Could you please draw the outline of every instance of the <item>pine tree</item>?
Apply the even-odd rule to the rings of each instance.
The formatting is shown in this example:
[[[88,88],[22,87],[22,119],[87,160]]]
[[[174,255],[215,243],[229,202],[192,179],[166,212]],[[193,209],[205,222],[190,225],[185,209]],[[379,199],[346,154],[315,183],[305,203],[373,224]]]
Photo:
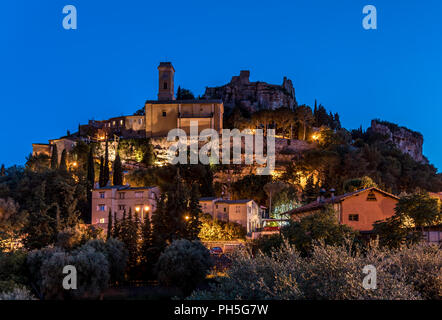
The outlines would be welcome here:
[[[114,163],[113,176],[113,185],[115,186],[119,185],[123,185],[123,173],[121,160],[119,154],[117,153]]]
[[[109,149],[108,142],[106,139],[105,151],[105,155],[103,173],[103,182],[104,186],[107,186],[108,183],[110,178],[109,173]]]
[[[111,238],[112,234],[113,227],[112,224],[112,213],[110,208],[109,210],[108,218],[107,235],[107,239]]]
[[[58,168],[58,154],[57,145],[53,143],[52,148],[51,165],[51,169],[55,170],[56,169]]]
[[[59,168],[62,171],[67,171],[67,153],[66,149],[63,149],[61,156],[61,158]]]
[[[3,163],[0,170],[0,176],[5,176],[6,174],[5,166]]]
[[[189,211],[187,231],[187,236],[188,240],[194,240],[198,239],[198,235],[201,227],[201,223],[199,219],[200,215],[202,212],[201,208],[199,204],[199,198],[200,198],[199,194],[198,185],[193,183],[189,204]]]

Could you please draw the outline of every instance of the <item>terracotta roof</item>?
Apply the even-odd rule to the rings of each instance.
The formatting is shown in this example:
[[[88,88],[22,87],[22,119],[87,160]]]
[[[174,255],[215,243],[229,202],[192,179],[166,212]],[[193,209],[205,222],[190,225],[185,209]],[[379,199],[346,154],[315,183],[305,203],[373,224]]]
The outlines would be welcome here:
[[[216,201],[216,203],[220,203],[233,204],[242,204],[247,203],[254,200],[250,199],[242,199],[240,200],[222,200]]]
[[[150,186],[142,187],[131,187],[127,185],[118,185],[116,186],[109,186],[97,188],[94,189],[94,191],[103,190],[108,190],[117,189],[118,191],[123,190],[141,190],[152,189],[156,187],[148,187]]]
[[[342,202],[344,200],[348,198],[359,194],[366,191],[375,190],[385,195],[398,200],[399,198],[394,195],[375,187],[370,187],[341,195],[330,198],[325,199],[321,202],[315,201],[306,205],[296,208],[285,213],[284,215],[289,215],[318,210],[324,207],[329,204]]]
[[[218,99],[213,99],[209,100],[205,99],[202,99],[198,100],[146,100],[145,104],[222,104],[223,102],[222,100]]]
[[[217,197],[203,197],[198,200],[200,201],[212,201],[218,199]]]

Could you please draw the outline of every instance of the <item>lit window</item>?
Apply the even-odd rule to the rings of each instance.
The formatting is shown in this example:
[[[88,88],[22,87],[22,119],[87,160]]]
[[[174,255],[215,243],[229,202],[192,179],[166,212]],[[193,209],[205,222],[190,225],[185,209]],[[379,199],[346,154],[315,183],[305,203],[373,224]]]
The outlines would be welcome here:
[[[349,221],[359,221],[359,215],[357,214],[350,214],[349,217]]]
[[[103,218],[101,218],[100,221],[100,223],[105,223],[105,219]]]
[[[367,197],[367,201],[377,201],[377,199],[375,193],[371,191],[371,193],[370,191]]]
[[[120,120],[120,125],[123,125],[123,120]]]

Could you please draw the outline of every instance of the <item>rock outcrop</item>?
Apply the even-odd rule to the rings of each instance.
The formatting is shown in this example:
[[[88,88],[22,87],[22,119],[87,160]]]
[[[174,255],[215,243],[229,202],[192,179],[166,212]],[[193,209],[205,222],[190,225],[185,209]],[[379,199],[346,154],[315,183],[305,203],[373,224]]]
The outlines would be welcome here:
[[[225,108],[230,110],[236,107],[241,107],[253,112],[263,109],[275,109],[281,107],[287,107],[291,109],[297,106],[295,95],[295,91],[291,80],[284,77],[282,85],[274,85],[263,82],[249,82],[250,71],[245,71],[241,71],[239,76],[233,76],[231,82],[225,85],[218,87],[207,87],[203,98],[212,99],[222,99],[224,103]]]
[[[415,161],[422,163],[427,163],[428,161],[423,155],[423,137],[421,133],[416,132],[404,127],[400,127],[395,124],[383,121],[376,120],[372,120],[370,129],[374,132],[379,133],[388,137],[388,140],[393,142],[399,150],[400,149],[403,153],[409,154]]]

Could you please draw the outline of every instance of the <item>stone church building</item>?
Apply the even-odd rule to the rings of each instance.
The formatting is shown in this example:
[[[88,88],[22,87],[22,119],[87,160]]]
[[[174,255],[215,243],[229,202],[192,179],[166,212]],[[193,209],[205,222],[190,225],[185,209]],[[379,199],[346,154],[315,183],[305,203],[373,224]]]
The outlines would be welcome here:
[[[148,100],[145,104],[146,126],[146,137],[154,137],[167,136],[168,132],[172,129],[178,128],[183,129],[189,136],[190,130],[190,121],[197,121],[199,130],[211,128],[221,132],[223,125],[223,117],[224,109],[222,100],[175,100],[174,87],[174,78],[175,70],[170,62],[161,62],[158,68],[159,74],[159,81],[158,100]]]

